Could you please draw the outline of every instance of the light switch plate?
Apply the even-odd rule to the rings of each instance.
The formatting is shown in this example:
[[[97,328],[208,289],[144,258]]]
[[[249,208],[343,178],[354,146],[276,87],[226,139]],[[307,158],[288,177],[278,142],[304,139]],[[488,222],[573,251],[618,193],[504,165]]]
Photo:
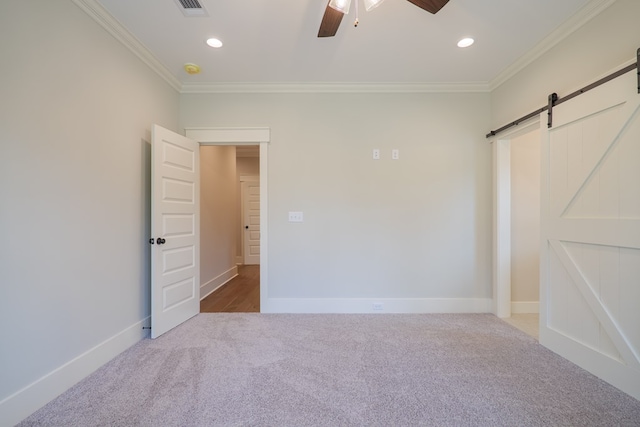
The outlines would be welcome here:
[[[303,222],[303,212],[298,211],[294,212],[290,211],[288,214],[289,222]]]

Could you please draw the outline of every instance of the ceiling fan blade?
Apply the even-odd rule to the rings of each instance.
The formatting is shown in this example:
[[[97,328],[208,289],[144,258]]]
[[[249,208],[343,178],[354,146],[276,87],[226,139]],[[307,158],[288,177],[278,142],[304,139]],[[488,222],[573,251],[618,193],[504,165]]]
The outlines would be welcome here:
[[[334,37],[339,27],[344,14],[332,8],[327,5],[322,21],[319,28],[318,37]]]
[[[424,10],[425,10],[433,14],[437,13],[443,7],[447,4],[449,0],[407,0],[410,2]]]

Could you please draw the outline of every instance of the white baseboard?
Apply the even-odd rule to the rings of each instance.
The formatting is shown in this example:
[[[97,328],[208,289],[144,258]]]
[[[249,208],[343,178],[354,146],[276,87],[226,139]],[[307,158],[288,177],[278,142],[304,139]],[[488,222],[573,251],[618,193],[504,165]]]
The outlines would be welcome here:
[[[244,264],[244,260],[242,256],[236,256],[236,265],[242,265]]]
[[[511,302],[511,312],[514,314],[528,314],[539,313],[539,301],[529,301],[527,302]]]
[[[261,309],[261,313],[492,313],[492,299],[488,298],[451,298],[362,298],[267,298]]]
[[[238,266],[236,265],[214,278],[208,281],[200,286],[200,300],[205,298],[219,288],[234,278],[238,275]]]
[[[11,426],[15,425],[89,375],[127,349],[149,335],[149,331],[142,328],[150,326],[150,317],[147,317],[99,344],[6,398],[0,401],[0,426]]]

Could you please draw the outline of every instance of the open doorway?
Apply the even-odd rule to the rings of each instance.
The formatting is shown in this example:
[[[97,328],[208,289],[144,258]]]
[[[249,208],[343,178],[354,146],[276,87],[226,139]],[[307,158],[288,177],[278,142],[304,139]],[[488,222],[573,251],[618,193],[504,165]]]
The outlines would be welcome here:
[[[234,251],[230,251],[226,266],[233,265],[220,273],[203,276],[200,269],[225,258],[214,252],[220,248],[227,250],[232,246],[221,244],[215,237],[211,239],[210,230],[203,233],[201,217],[210,218],[210,212],[229,216],[229,212],[233,210],[235,197],[213,209],[206,200],[201,204],[201,194],[209,194],[210,189],[201,187],[201,166],[212,172],[226,171],[232,186],[236,183],[229,170],[235,171],[235,150],[227,146],[259,144],[260,162],[260,211],[264,212],[259,221],[262,232],[260,238],[260,280],[259,287],[260,311],[269,311],[265,304],[267,291],[267,224],[268,182],[267,159],[270,130],[266,128],[237,129],[213,128],[187,129],[185,137],[155,124],[152,128],[151,207],[151,235],[150,244],[155,244],[151,260],[151,337],[155,338],[199,313],[201,296],[206,294],[207,287],[216,288],[216,283],[237,275]],[[229,148],[223,151],[228,157],[232,153],[234,159],[225,163],[234,167],[207,167],[201,155],[202,146],[219,146]],[[225,234],[230,242],[234,241],[236,218],[227,221],[229,233]],[[206,179],[205,183],[222,183],[224,179]],[[206,223],[221,228],[215,219]],[[216,243],[203,248],[202,242]]]
[[[541,165],[540,161],[541,147],[540,133],[537,129],[531,132],[517,137],[511,140],[511,310],[512,314],[537,314],[539,310],[540,255],[540,221]]]
[[[511,276],[511,315],[508,322],[539,340],[539,306],[540,284],[540,232],[541,158],[541,138],[540,133],[538,129],[512,139],[510,144],[511,164]]]
[[[495,314],[499,317],[507,319],[512,317],[512,313],[521,318],[523,325],[518,326],[535,336],[537,331],[539,304],[540,196],[540,140],[539,121],[535,120],[528,125],[504,135],[494,141],[494,184],[495,194],[494,219],[495,241],[494,254],[494,294]]]
[[[270,128],[185,128],[185,135],[189,138],[199,142],[200,147],[212,146],[221,147],[232,147],[236,150],[242,152],[250,151],[254,153],[257,147],[259,194],[259,208],[260,212],[259,223],[260,228],[259,251],[259,267],[254,267],[251,275],[255,275],[258,280],[259,312],[268,312],[267,301],[266,297],[268,288],[268,256],[267,252],[268,242],[267,224],[268,188],[268,146],[270,142]],[[231,226],[231,233],[234,236],[229,239],[237,242],[238,230],[242,227],[236,216],[235,225]],[[235,268],[235,273],[222,282],[221,284],[228,282],[236,276],[241,277],[242,268],[238,268],[237,260],[231,269]],[[206,292],[201,285],[200,294],[202,298],[212,291]],[[235,260],[239,259],[238,254],[234,249],[233,254]],[[237,174],[233,181],[234,186],[238,185]],[[207,282],[201,278],[201,282]]]
[[[201,204],[201,258],[200,266],[201,276],[201,293],[200,312],[260,312],[260,151],[258,145],[210,145],[200,147],[201,192],[200,196]]]

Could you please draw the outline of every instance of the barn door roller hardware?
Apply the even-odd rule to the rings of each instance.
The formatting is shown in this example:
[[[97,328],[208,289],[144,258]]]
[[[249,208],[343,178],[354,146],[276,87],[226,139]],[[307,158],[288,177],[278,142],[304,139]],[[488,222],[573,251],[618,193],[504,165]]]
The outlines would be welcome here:
[[[555,103],[558,101],[558,97],[557,93],[554,93],[548,96],[548,103],[547,110],[548,118],[547,127],[551,129],[553,122],[553,106],[557,104]]]
[[[636,63],[632,64],[574,92],[559,99],[556,93],[549,95],[547,105],[512,122],[496,130],[489,132],[486,136],[486,138],[490,138],[512,127],[516,126],[525,121],[536,116],[545,111],[548,111],[548,128],[552,127],[553,111],[553,107],[558,105],[584,93],[633,70],[636,70],[638,78],[637,90],[640,95],[640,47],[636,53]]]

